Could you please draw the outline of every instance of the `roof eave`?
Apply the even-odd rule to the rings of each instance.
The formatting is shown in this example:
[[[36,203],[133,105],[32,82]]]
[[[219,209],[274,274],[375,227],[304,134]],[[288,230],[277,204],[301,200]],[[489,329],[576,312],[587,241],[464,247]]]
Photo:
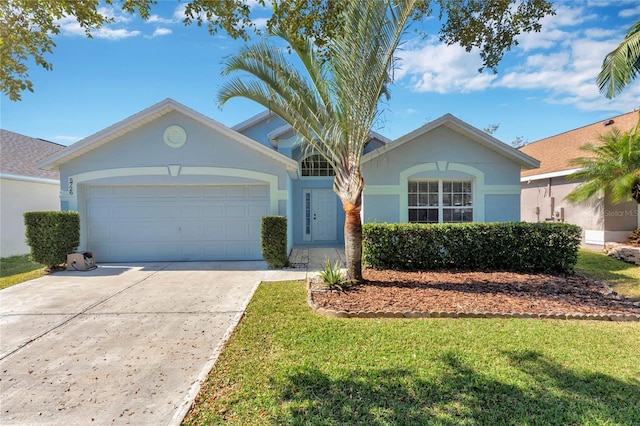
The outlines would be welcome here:
[[[275,160],[280,162],[288,168],[297,168],[297,162],[245,136],[240,133],[221,124],[216,121],[197,112],[171,99],[166,99],[101,131],[90,136],[39,162],[38,167],[49,170],[58,168],[65,163],[105,144],[127,133],[172,111],[177,111],[198,122],[228,137]]]
[[[396,140],[363,156],[362,161],[364,163],[372,160],[406,143],[443,125],[476,141],[488,148],[520,164],[522,169],[534,169],[540,167],[539,161],[505,144],[488,134],[472,126],[450,114],[446,114],[432,121],[413,131],[402,136]]]

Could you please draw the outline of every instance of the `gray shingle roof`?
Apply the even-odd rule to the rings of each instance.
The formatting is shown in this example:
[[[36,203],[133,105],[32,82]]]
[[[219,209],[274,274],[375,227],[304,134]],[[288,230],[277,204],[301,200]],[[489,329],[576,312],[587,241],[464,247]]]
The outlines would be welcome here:
[[[30,137],[9,131],[0,129],[0,173],[48,179],[59,179],[59,173],[57,170],[51,171],[41,169],[36,166],[38,161],[65,148],[65,146],[55,143]]]

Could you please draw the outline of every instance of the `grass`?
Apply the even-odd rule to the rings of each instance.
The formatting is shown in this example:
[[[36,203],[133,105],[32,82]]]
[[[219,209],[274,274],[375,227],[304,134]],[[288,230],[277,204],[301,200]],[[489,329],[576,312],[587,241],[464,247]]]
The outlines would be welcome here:
[[[22,255],[20,256],[14,256],[0,259],[0,290],[22,282],[41,277],[46,274],[45,270],[43,265],[30,261],[27,255]]]
[[[203,387],[184,424],[279,425],[478,425],[640,425],[640,364],[640,323],[613,323],[609,322],[499,319],[329,319],[313,314],[305,302],[306,293],[302,282],[262,283]]]
[[[617,293],[636,300],[640,300],[640,266],[633,265],[608,256],[604,254],[585,250],[580,250],[577,264],[576,265],[576,272],[581,273],[599,281],[605,282],[611,286]]]

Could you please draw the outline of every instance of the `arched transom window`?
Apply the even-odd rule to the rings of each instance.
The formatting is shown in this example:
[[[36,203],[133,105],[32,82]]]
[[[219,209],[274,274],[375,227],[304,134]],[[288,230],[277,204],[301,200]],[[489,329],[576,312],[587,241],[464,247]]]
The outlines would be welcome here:
[[[301,172],[302,176],[312,176],[316,177],[327,176],[335,176],[335,172],[328,162],[323,157],[318,154],[313,154],[303,159],[301,166]]]

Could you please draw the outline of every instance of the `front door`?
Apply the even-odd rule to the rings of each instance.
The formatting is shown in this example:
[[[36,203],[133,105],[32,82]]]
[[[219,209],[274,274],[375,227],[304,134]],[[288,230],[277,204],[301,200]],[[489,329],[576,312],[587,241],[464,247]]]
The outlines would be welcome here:
[[[337,236],[337,195],[330,189],[311,189],[311,208],[310,212],[311,232],[311,241],[329,241],[336,240]]]

